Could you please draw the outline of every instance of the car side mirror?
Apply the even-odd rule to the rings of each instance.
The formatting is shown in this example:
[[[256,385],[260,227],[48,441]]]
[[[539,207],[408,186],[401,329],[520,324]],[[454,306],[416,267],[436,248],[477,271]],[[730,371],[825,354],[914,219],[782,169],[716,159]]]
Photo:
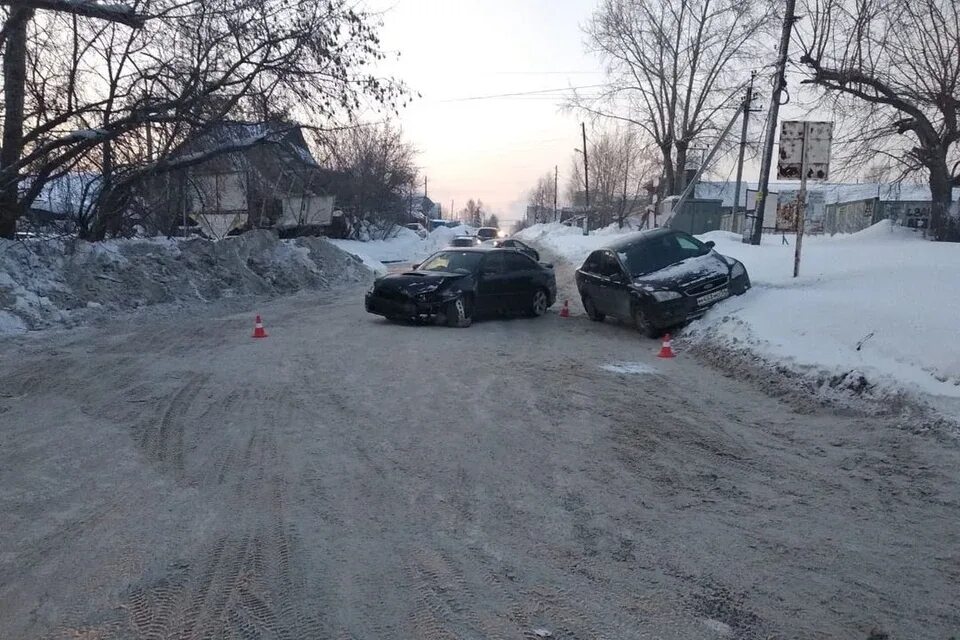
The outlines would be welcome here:
[[[713,250],[715,246],[715,242],[711,240],[704,243],[706,248]]]
[[[415,263],[411,265],[411,270],[417,270],[420,266],[420,264],[419,263]]]

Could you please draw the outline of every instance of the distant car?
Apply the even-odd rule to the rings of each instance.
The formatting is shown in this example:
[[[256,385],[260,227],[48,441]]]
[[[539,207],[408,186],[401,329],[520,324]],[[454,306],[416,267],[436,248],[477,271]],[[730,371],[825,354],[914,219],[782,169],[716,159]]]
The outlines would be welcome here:
[[[482,244],[497,247],[514,249],[529,256],[536,261],[540,261],[539,253],[534,249],[528,245],[518,240],[510,238],[505,239],[487,240]]]
[[[423,225],[419,223],[412,223],[404,225],[406,228],[416,232],[418,236],[422,239],[427,237],[428,233],[427,229]]]
[[[481,227],[477,230],[476,234],[482,241],[488,240],[495,239],[501,236],[501,233],[499,229],[495,227]]]
[[[540,317],[556,301],[556,283],[553,270],[514,250],[482,247],[447,249],[434,254],[411,271],[379,277],[365,297],[365,305],[368,312],[396,320],[407,319],[430,319],[457,327],[469,327],[473,318],[492,315],[524,313]]]
[[[476,236],[457,236],[452,239],[449,246],[452,247],[474,247],[480,245],[482,241]]]
[[[657,337],[666,329],[702,315],[714,304],[730,296],[743,294],[752,285],[743,263],[715,252],[713,241],[704,243],[688,234],[667,228],[631,234],[605,248],[592,252],[576,273],[576,282],[585,309],[592,320],[603,321],[608,315],[633,323],[646,336]]]

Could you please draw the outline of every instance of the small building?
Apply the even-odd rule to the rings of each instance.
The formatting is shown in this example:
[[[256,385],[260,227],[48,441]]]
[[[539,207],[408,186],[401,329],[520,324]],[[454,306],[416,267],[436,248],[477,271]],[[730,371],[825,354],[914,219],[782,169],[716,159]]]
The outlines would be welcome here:
[[[335,218],[333,189],[337,173],[320,167],[312,154],[299,126],[283,122],[261,123],[224,122],[184,144],[172,155],[172,159],[211,156],[187,168],[175,170],[164,176],[152,188],[160,211],[174,212],[174,218],[165,220],[167,226],[197,228],[206,236],[218,238],[252,228],[273,228],[288,232],[293,229],[319,231],[331,225]]]
[[[805,230],[809,233],[853,233],[885,219],[891,219],[904,226],[924,229],[929,222],[931,207],[930,187],[919,184],[873,183],[859,184],[814,182],[808,184]],[[770,181],[770,195],[776,194],[776,213],[772,215],[772,198],[768,198],[764,221],[764,232],[792,232],[796,228],[799,181]],[[724,218],[722,228],[741,231],[732,214],[736,182],[700,182],[696,188],[696,197],[720,199]],[[745,211],[748,219],[754,215],[757,184],[753,182],[742,182],[738,212]],[[954,202],[960,197],[960,188],[954,191]]]

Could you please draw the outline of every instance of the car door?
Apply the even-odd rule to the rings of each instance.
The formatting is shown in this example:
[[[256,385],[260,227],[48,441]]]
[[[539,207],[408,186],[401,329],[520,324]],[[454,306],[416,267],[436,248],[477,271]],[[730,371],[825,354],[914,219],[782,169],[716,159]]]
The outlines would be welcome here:
[[[601,307],[601,279],[603,251],[596,251],[589,256],[580,269],[579,290],[582,298],[590,298],[598,312],[605,313]]]
[[[608,314],[624,320],[630,320],[632,313],[632,303],[629,285],[630,281],[616,253],[612,251],[604,251],[603,266],[604,276],[604,302]]]
[[[503,252],[493,251],[484,257],[479,270],[477,285],[476,311],[480,314],[490,314],[501,310],[507,303],[506,299],[508,286],[504,271],[505,266]]]
[[[510,310],[516,312],[525,311],[530,305],[535,291],[539,283],[537,279],[539,266],[527,256],[515,250],[505,252],[505,278],[510,297]]]

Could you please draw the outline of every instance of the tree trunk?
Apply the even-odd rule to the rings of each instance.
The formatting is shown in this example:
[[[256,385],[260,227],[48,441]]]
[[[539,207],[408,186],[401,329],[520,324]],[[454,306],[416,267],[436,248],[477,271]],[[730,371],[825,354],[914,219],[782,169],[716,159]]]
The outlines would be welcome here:
[[[941,241],[948,240],[959,241],[957,225],[949,217],[949,212],[952,201],[952,182],[945,158],[941,162],[939,158],[928,165],[929,175],[929,184],[931,192],[931,207],[930,230],[935,240]]]
[[[662,186],[662,196],[667,196],[680,194],[676,187],[676,176],[674,170],[674,164],[672,154],[672,146],[661,147],[661,152],[663,160],[664,182]]]
[[[674,169],[675,179],[674,189],[670,195],[680,195],[686,186],[686,168],[688,153],[688,147],[687,143],[677,143],[676,148],[677,151],[676,156],[675,171]]]
[[[22,150],[25,90],[27,26],[33,14],[31,9],[13,8],[6,22],[7,36],[3,60],[4,102],[4,126],[2,144],[0,151],[0,175],[4,175],[4,182],[0,187],[0,237],[15,239],[17,219],[22,215],[18,194],[19,171],[5,171],[20,160]]]

